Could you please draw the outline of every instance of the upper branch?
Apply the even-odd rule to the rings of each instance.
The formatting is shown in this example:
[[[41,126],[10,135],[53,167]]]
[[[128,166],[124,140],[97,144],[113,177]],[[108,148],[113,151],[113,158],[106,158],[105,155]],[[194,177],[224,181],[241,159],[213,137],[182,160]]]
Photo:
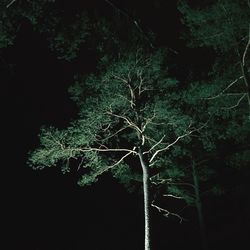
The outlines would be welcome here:
[[[191,131],[188,132],[182,135],[177,137],[176,140],[175,140],[171,143],[169,144],[165,147],[156,151],[153,155],[149,161],[151,163],[158,154],[163,151],[167,150],[174,145],[181,139],[191,134],[193,132]]]
[[[190,135],[194,132],[198,131],[207,125],[207,124],[209,120],[199,128],[191,130],[184,134],[177,137],[173,142],[169,144],[165,147],[156,151],[150,159],[149,162],[150,164],[158,154],[163,151],[167,150],[171,147],[175,145],[179,140]]]
[[[128,153],[123,156],[116,162],[112,165],[108,166],[103,169],[102,169],[96,174],[100,175],[112,168],[118,165],[119,164],[132,153],[132,151]]]
[[[120,118],[126,121],[130,127],[134,128],[135,130],[141,134],[142,134],[142,130],[133,122],[128,118],[124,116],[118,115],[111,112],[107,112],[107,114],[114,116],[118,118]]]

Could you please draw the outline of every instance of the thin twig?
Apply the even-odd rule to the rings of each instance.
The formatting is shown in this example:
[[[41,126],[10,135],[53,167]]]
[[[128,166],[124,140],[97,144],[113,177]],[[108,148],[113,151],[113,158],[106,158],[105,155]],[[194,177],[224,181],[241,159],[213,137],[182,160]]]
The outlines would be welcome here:
[[[7,8],[9,8],[12,4],[16,2],[16,0],[12,0],[6,7]]]
[[[227,107],[222,108],[228,110],[231,109],[236,108],[238,105],[239,107],[239,105],[244,98],[247,94],[245,92],[235,105],[228,107]]]

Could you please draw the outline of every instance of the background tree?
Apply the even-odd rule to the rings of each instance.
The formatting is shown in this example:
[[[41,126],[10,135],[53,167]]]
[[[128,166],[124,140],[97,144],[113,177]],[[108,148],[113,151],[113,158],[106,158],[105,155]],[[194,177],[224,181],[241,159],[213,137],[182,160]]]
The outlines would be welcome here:
[[[223,99],[225,103],[223,106],[235,108],[241,105],[247,105],[250,107],[249,55],[250,39],[250,26],[249,22],[250,18],[250,10],[249,1],[242,0],[238,1],[215,0],[213,1],[205,2],[201,4],[193,5],[187,1],[179,1],[179,9],[183,16],[183,21],[189,30],[184,38],[188,40],[188,44],[193,47],[209,47],[214,50],[216,59],[208,80],[210,87],[207,93],[207,100],[213,101],[216,99]],[[246,103],[242,103],[245,99]]]
[[[246,118],[248,114],[248,106],[246,105],[234,109],[234,107],[225,107],[226,103],[226,99],[216,99],[212,102],[207,102],[206,97],[211,90],[210,82],[201,81],[197,81],[183,88],[181,93],[176,98],[177,105],[181,110],[185,110],[185,115],[190,115],[196,123],[207,123],[206,127],[200,134],[191,134],[189,142],[182,141],[179,145],[175,145],[171,153],[165,156],[165,162],[168,162],[169,167],[152,177],[152,181],[161,189],[161,196],[183,199],[190,205],[196,207],[201,234],[203,249],[207,249],[208,245],[202,209],[202,201],[206,202],[208,195],[210,199],[213,195],[217,196],[226,193],[240,185],[240,178],[237,182],[233,182],[228,185],[220,181],[223,168],[233,167],[234,169],[242,164],[241,173],[243,175],[248,171],[243,167],[248,160],[245,158],[249,151],[249,139],[250,131],[249,120]],[[162,206],[156,206],[159,210],[168,215],[175,215],[182,221],[182,215],[177,212],[170,212]],[[231,105],[231,99],[228,104]]]

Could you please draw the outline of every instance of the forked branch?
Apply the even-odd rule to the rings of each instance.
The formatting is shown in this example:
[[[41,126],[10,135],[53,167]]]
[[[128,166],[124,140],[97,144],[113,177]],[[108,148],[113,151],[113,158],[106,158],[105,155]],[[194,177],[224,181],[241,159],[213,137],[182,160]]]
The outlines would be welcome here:
[[[181,224],[183,221],[187,221],[187,220],[178,214],[176,213],[171,212],[168,210],[163,208],[158,205],[155,205],[154,202],[154,200],[151,204],[152,207],[156,208],[159,212],[163,212],[165,217],[173,216],[178,218],[180,221]]]

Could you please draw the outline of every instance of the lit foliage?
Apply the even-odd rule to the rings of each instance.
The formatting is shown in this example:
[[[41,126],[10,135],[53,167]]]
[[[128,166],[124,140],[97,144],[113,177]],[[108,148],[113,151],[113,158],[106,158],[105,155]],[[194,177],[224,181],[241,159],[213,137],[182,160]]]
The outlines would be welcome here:
[[[156,150],[167,145],[181,135],[185,134],[191,123],[191,118],[183,114],[176,104],[177,89],[178,85],[176,80],[168,78],[164,62],[165,53],[161,50],[151,55],[140,50],[121,56],[112,62],[97,75],[91,75],[87,77],[77,77],[76,83],[70,90],[72,98],[80,106],[79,119],[71,123],[67,129],[61,130],[53,128],[43,129],[40,136],[41,144],[30,156],[29,163],[34,169],[57,165],[61,165],[64,172],[70,170],[70,162],[76,159],[81,159],[79,167],[87,169],[79,181],[80,185],[90,184],[96,181],[100,175],[111,169],[114,176],[127,184],[131,180],[141,180],[141,174],[138,174],[138,168],[132,168],[120,160],[125,154],[130,153],[133,148],[139,146],[141,142],[139,130],[143,130],[145,138],[144,151],[149,150],[156,145],[148,154],[152,156]],[[159,167],[160,162],[156,161],[154,167]],[[163,138],[162,144],[155,145]],[[157,158],[161,160],[162,154]],[[188,141],[188,136],[184,139]]]
[[[180,1],[179,9],[183,15],[183,22],[188,28],[185,38],[188,44],[194,47],[209,47],[215,50],[215,61],[211,70],[206,78],[199,82],[195,82],[195,87],[198,94],[209,103],[211,113],[211,109],[217,109],[221,107],[220,111],[224,110],[223,115],[226,116],[230,113],[230,109],[238,109],[247,120],[247,111],[250,107],[250,102],[249,57],[250,21],[250,10],[249,1],[239,0],[240,1],[226,0],[214,0],[203,6],[190,7],[189,1]]]
[[[204,7],[199,7],[199,3],[197,7],[190,7],[191,1],[182,1],[179,2],[179,9],[183,15],[183,22],[189,29],[191,37],[188,38],[189,44],[195,47],[200,46],[210,46],[221,52],[235,51],[236,46],[244,46],[247,40],[248,34],[250,15],[250,9],[249,2],[244,0],[213,0]]]
[[[217,170],[214,161],[219,162],[216,164],[229,165],[241,169],[249,163],[249,150],[245,150],[247,142],[249,141],[250,129],[249,108],[247,103],[241,100],[246,100],[247,95],[241,66],[243,54],[246,48],[249,33],[250,7],[246,1],[210,1],[207,4],[201,3],[194,7],[187,1],[180,1],[179,5],[179,9],[183,15],[183,23],[188,27],[188,31],[184,37],[187,43],[193,47],[209,47],[214,49],[216,56],[212,71],[207,74],[206,79],[195,80],[192,84],[182,92],[182,97],[178,99],[178,106],[192,116],[196,123],[207,121],[207,126],[199,135],[191,137],[189,143],[183,142],[174,148],[165,160],[167,167],[160,174],[155,176],[154,181],[165,186],[167,192],[174,195],[183,197],[190,204],[195,204],[195,198],[194,188],[190,186],[195,184],[192,172],[191,163],[194,159],[203,164],[196,164],[196,173],[200,186],[199,188],[204,191],[203,184],[211,191],[205,193],[219,195],[223,194],[223,190],[220,184],[212,182],[212,187],[208,182],[216,176]],[[229,148],[231,147],[235,149],[243,147],[239,152],[235,152]],[[224,152],[223,160],[221,154],[221,148],[225,151],[229,150],[228,154]],[[248,56],[245,61],[249,61]]]

